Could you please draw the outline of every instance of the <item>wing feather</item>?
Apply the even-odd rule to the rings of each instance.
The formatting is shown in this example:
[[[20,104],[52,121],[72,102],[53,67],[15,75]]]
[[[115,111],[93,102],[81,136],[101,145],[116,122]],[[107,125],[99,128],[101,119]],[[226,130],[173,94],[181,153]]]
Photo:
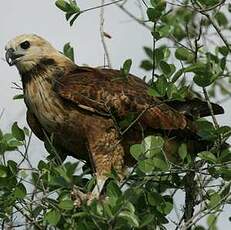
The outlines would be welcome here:
[[[55,80],[54,89],[62,99],[73,103],[81,109],[104,116],[109,116],[112,114],[119,119],[123,119],[131,113],[135,113],[137,117],[142,113],[139,120],[141,121],[143,125],[157,129],[184,129],[187,125],[187,118],[182,114],[178,112],[157,98],[152,97],[147,94],[148,86],[146,83],[137,77],[130,75],[126,79],[121,77],[119,71],[108,69],[101,69],[82,67],[77,67],[76,70]]]

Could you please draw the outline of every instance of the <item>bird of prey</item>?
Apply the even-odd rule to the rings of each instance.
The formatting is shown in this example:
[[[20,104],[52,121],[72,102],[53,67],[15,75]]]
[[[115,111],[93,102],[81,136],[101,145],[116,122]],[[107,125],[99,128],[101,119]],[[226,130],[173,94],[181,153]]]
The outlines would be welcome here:
[[[196,114],[201,117],[211,114],[206,103],[198,100],[191,100],[184,102],[168,102],[149,95],[147,91],[149,87],[142,79],[130,74],[125,78],[121,77],[121,72],[114,69],[82,67],[75,64],[63,54],[57,50],[47,41],[41,37],[33,34],[25,34],[16,37],[8,42],[6,46],[6,60],[10,66],[15,65],[21,77],[24,93],[24,98],[27,109],[27,120],[30,127],[37,137],[44,141],[52,135],[54,142],[54,146],[61,150],[60,158],[64,159],[66,155],[71,155],[78,159],[84,159],[90,162],[101,190],[109,172],[114,169],[122,180],[126,167],[131,166],[135,163],[129,152],[130,146],[135,143],[140,143],[145,135],[159,133],[164,137],[165,141],[164,149],[168,157],[172,158],[177,152],[175,146],[190,140],[194,148],[194,152],[200,148],[199,141],[196,134],[197,130],[192,118]],[[122,130],[120,125],[131,114],[134,119]],[[214,114],[223,113],[223,109],[217,105],[213,104]]]

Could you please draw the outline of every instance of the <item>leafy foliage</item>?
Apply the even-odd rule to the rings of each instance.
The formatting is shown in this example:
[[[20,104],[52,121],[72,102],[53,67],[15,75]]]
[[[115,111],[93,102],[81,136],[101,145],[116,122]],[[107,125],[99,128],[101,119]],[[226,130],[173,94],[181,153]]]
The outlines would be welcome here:
[[[70,43],[66,43],[64,46],[63,51],[64,55],[66,56],[74,62],[75,61],[74,58],[74,51],[73,47],[71,47]]]
[[[199,222],[203,217],[207,217],[208,229],[215,229],[219,217],[225,206],[230,205],[231,193],[230,189],[231,171],[230,167],[231,159],[231,153],[226,144],[231,134],[231,128],[227,126],[220,126],[214,122],[210,122],[204,119],[197,119],[198,135],[201,141],[212,143],[210,148],[192,155],[184,140],[176,147],[177,161],[172,161],[165,155],[166,139],[157,134],[144,137],[142,143],[137,143],[131,146],[130,153],[136,163],[122,183],[118,184],[116,172],[112,172],[105,189],[105,199],[95,200],[89,205],[86,201],[79,201],[81,205],[76,205],[76,197],[80,193],[87,194],[92,191],[95,184],[95,179],[91,172],[89,165],[78,162],[67,162],[61,165],[56,163],[52,158],[39,162],[36,168],[30,167],[26,168],[22,166],[23,162],[28,161],[27,153],[30,142],[30,134],[27,128],[20,128],[16,122],[12,125],[10,133],[5,133],[0,130],[0,216],[2,220],[2,226],[11,224],[15,213],[20,213],[25,222],[37,229],[158,229],[168,229],[174,210],[178,203],[175,195],[182,192],[192,196],[195,211],[189,222],[186,218],[186,210],[191,200],[185,200],[183,212],[179,211],[182,216],[182,221],[176,222],[175,228],[194,229],[200,230],[205,229]],[[216,0],[179,1],[176,5],[164,0],[151,0],[143,6],[148,20],[136,19],[150,31],[150,35],[153,40],[152,48],[144,47],[145,57],[140,66],[149,74],[149,95],[163,98],[167,101],[175,100],[182,101],[201,91],[209,104],[208,98],[216,99],[217,94],[221,93],[225,100],[230,98],[230,86],[231,72],[228,64],[230,57],[230,46],[223,34],[224,30],[230,31],[231,26],[227,16],[231,11],[231,4],[224,5],[224,1]],[[79,15],[86,11],[81,11],[76,2],[72,0],[57,0],[55,4],[65,15],[71,26],[77,20]],[[123,63],[120,73],[126,81],[133,61],[129,59]],[[74,51],[68,42],[64,47],[63,53],[74,61]],[[6,160],[10,150],[22,156],[22,161]],[[46,148],[53,156],[55,150],[51,141],[46,144]],[[211,32],[215,35],[213,40],[220,39],[218,44],[210,42]],[[15,99],[23,98],[23,94],[15,97]],[[191,185],[191,192],[186,188]],[[134,120],[128,118],[126,122]],[[126,7],[126,4],[119,7]]]
[[[55,3],[58,8],[64,12],[65,12],[65,16],[67,21],[69,21],[71,27],[75,21],[81,13],[80,9],[76,3],[76,1],[74,0],[64,1],[66,0],[57,0]]]

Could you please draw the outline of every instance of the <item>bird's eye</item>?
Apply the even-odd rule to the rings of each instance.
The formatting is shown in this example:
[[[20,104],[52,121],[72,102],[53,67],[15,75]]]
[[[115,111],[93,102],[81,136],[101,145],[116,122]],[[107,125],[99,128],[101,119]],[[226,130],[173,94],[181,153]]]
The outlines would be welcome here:
[[[20,46],[22,49],[28,49],[30,47],[30,43],[27,41],[25,41],[21,43]]]

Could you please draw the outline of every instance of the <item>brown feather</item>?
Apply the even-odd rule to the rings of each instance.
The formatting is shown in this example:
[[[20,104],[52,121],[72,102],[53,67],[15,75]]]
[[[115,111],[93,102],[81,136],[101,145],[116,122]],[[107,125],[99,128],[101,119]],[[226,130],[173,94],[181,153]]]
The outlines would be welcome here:
[[[157,98],[152,97],[147,94],[148,86],[140,79],[132,75],[129,75],[128,79],[120,79],[120,72],[116,70],[86,68],[78,67],[71,73],[63,76],[57,79],[54,84],[54,91],[64,99],[74,103],[78,106],[91,112],[96,112],[94,113],[109,115],[113,113],[115,117],[121,120],[133,112],[139,114],[144,112],[144,114],[140,119],[141,123],[146,126],[156,129],[184,129],[187,125],[187,118]]]

